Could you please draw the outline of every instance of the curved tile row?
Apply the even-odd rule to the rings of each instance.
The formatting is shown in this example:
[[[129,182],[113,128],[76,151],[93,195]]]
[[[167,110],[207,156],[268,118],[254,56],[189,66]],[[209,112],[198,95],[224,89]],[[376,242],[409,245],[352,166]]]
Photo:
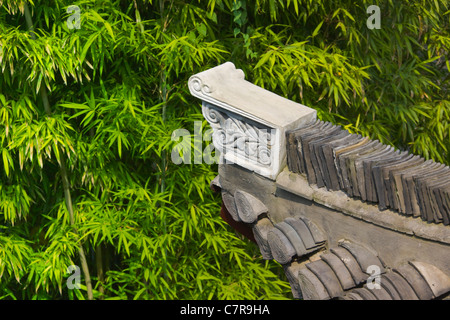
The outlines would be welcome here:
[[[251,227],[256,242],[264,259],[274,259],[282,264],[287,278],[290,284],[294,298],[302,298],[306,300],[321,300],[332,299],[357,300],[428,300],[438,298],[450,292],[450,277],[434,266],[423,262],[413,261],[392,270],[387,271],[386,266],[376,252],[362,245],[348,241],[340,241],[337,246],[321,253],[318,249],[323,249],[326,242],[326,237],[313,222],[304,217],[290,217],[278,223],[274,223],[270,220],[267,207],[260,200],[246,192],[237,189],[233,195],[222,189],[223,203],[235,222],[242,222]],[[212,185],[221,190],[220,184],[216,181]]]
[[[385,266],[379,257],[370,250],[360,245],[346,241],[339,244],[339,246],[331,249],[325,253],[320,255],[320,259],[306,264],[298,270],[298,278],[299,286],[303,298],[307,300],[325,300],[340,297],[345,291],[365,283],[372,273],[371,268],[375,267],[380,274],[385,272]]]
[[[273,224],[267,216],[268,209],[260,200],[248,193],[240,190],[236,190],[233,195],[226,191],[222,191],[222,196],[223,202],[233,219],[238,222],[243,222],[252,225],[253,234],[256,241],[260,248],[261,253],[264,259],[274,259],[281,264],[286,264],[296,257],[301,257],[317,250],[323,246],[326,240],[324,236],[314,223],[307,219],[302,217],[290,217],[279,223]]]
[[[450,291],[450,278],[440,270],[434,266],[420,261],[411,261],[380,276],[378,282],[369,286],[366,283],[363,287],[350,290],[338,298],[345,300],[429,300],[441,297]]]
[[[320,255],[320,259],[304,264],[298,262],[303,258],[307,257],[323,248],[326,243],[326,237],[314,223],[305,217],[289,217],[281,222],[275,224],[269,219],[267,207],[258,199],[246,192],[237,189],[233,194],[222,189],[222,195],[223,203],[235,222],[244,222],[251,226],[255,240],[264,259],[274,259],[284,266],[286,276],[291,285],[294,298],[315,299],[330,299],[342,295],[344,290],[350,289],[366,281],[368,277],[367,268],[371,265],[377,265],[384,271],[383,265],[377,255],[359,245],[348,242],[341,242],[339,246],[326,253]],[[221,187],[216,180],[216,187]]]
[[[235,221],[242,222],[250,224],[255,222],[259,216],[268,212],[268,210],[264,204],[260,200],[248,193],[240,190],[236,190],[233,195],[226,191],[222,191],[222,199],[230,214]]]
[[[267,260],[274,259],[267,238],[268,232],[274,228],[273,223],[267,218],[261,218],[252,228],[253,234],[256,241],[260,249],[263,259]]]
[[[325,243],[325,237],[313,223],[304,217],[290,217],[274,225],[274,228],[268,231],[267,235],[267,239],[273,258],[281,264],[286,264],[296,257],[301,257],[311,253],[321,248]]]
[[[442,223],[446,225],[450,224],[450,168],[442,164],[413,155],[406,151],[400,151],[390,146],[385,145],[376,140],[372,140],[349,132],[328,122],[318,120],[306,126],[287,132],[287,161],[289,170],[296,173],[306,174],[309,183],[332,190],[342,190],[350,196],[357,197],[365,201],[377,203],[381,211],[390,208],[404,214],[419,217],[429,222]]]

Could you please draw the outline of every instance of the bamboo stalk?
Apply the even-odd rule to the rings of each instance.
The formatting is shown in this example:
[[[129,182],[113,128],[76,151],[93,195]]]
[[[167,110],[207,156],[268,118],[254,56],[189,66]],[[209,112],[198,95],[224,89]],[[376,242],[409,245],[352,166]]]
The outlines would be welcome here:
[[[101,299],[103,299],[104,291],[103,282],[104,284],[104,275],[103,258],[103,254],[102,245],[101,243],[97,245],[96,250],[96,260],[97,276],[99,284],[99,288],[98,289],[101,294]]]
[[[70,186],[65,162],[65,159],[61,156],[59,161],[60,165],[60,172],[63,185],[66,206],[69,213],[69,217],[71,226],[74,226],[75,222],[74,218],[73,207],[70,190]],[[78,249],[79,254],[83,272],[85,276],[85,281],[89,300],[93,300],[93,296],[92,285],[88,266],[85,254],[84,249],[80,242]],[[33,40],[35,40],[36,36],[33,30],[33,24],[31,14],[28,6],[26,2],[24,4],[24,10],[27,26],[30,31],[30,35]],[[44,109],[47,115],[51,115],[51,108],[50,106],[46,88],[43,82],[40,88],[42,102],[44,106]],[[62,155],[62,150],[59,146],[59,154]],[[74,227],[74,231],[77,235],[77,229]]]
[[[167,98],[167,77],[164,65],[161,65],[160,90],[160,96],[163,103],[162,108],[162,119],[163,123],[166,122]],[[166,189],[166,155],[166,150],[162,150],[161,159],[161,193],[164,193]],[[164,22],[164,0],[160,0],[160,7],[161,23],[164,27],[163,26],[163,31],[165,30],[167,18]],[[167,279],[167,250],[168,249],[164,248],[164,258],[165,260],[163,266],[163,277]],[[165,219],[163,219],[163,232],[165,236],[167,233],[167,228]],[[161,207],[163,207],[165,203],[160,203]]]
[[[73,227],[75,233],[77,234],[77,230],[74,226],[75,222],[73,209],[73,205],[71,197],[70,188],[70,184],[68,180],[68,176],[65,161],[62,156],[60,158],[60,171],[62,180],[67,210],[68,210],[70,219],[70,223]],[[81,264],[83,272],[85,276],[85,280],[88,296],[88,300],[93,300],[92,284],[89,270],[85,254],[84,249],[80,242],[78,249]]]

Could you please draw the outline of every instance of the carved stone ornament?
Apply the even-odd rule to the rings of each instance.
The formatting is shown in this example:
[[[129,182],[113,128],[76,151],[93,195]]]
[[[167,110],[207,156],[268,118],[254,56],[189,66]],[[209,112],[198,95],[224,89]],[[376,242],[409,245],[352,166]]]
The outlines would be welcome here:
[[[209,123],[213,129],[213,142],[216,150],[220,152],[222,156],[222,160],[232,157],[264,167],[269,167],[272,163],[271,149],[273,144],[272,129],[263,125],[250,123],[252,121],[247,121],[239,119],[240,117],[232,113],[223,111],[204,101],[202,111],[205,118]]]
[[[213,129],[213,142],[215,147],[221,154],[221,161],[237,164],[247,169],[274,180],[286,164],[285,131],[310,122],[316,118],[316,111],[305,106],[284,98],[246,81],[243,71],[235,68],[234,63],[228,62],[214,68],[198,73],[190,78],[188,84],[191,94],[203,101],[202,113]]]

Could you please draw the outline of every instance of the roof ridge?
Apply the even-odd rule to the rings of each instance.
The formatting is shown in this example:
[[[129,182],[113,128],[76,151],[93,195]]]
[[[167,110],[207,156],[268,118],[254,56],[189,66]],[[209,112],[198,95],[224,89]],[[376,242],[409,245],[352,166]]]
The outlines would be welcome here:
[[[306,175],[309,184],[335,191],[341,190],[351,197],[357,198],[370,203],[378,204],[380,210],[391,209],[407,216],[420,217],[425,221],[450,225],[450,168],[443,164],[414,155],[406,151],[399,150],[375,140],[368,139],[352,133],[330,123],[318,120],[296,129],[287,131],[286,136],[287,168],[292,172]]]

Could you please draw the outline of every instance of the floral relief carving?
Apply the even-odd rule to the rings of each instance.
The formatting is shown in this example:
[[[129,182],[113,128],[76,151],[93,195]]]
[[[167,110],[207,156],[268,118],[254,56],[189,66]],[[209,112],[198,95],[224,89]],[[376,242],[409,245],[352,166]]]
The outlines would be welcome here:
[[[274,140],[272,134],[273,129],[259,124],[255,124],[250,120],[244,119],[230,112],[226,112],[204,101],[202,110],[204,117],[210,124],[213,129],[213,141],[215,148],[219,150],[222,154],[227,154],[231,153],[238,157],[257,164],[261,166],[269,167],[272,163],[271,151]]]

